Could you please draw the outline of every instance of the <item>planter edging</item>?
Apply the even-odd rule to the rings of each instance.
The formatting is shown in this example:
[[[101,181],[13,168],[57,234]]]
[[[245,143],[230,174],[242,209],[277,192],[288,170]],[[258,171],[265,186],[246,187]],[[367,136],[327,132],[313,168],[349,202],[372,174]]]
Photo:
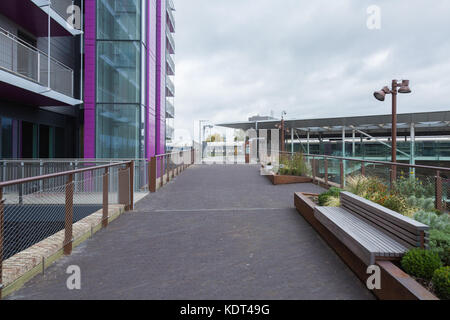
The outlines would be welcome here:
[[[381,275],[381,289],[370,290],[376,297],[382,300],[439,300],[438,298],[390,261],[377,261],[376,264],[380,267]],[[333,234],[318,221],[314,216],[314,209],[316,204],[307,197],[315,194],[298,192],[294,194],[294,203],[297,210],[303,217],[319,234],[325,241],[338,255],[341,259],[355,274],[361,281],[365,284],[369,275],[366,272],[367,266],[351,251]]]

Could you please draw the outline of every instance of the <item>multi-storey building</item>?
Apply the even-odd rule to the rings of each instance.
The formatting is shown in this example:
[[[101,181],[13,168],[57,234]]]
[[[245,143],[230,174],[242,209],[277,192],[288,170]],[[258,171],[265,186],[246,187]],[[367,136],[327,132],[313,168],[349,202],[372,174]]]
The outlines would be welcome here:
[[[173,129],[173,110],[174,84],[171,78],[176,70],[172,55],[176,52],[173,37],[175,26],[173,15],[174,6],[171,0],[6,0],[0,2],[0,130],[0,158],[41,158],[64,157],[105,158],[146,158],[166,151],[166,139],[170,140]]]

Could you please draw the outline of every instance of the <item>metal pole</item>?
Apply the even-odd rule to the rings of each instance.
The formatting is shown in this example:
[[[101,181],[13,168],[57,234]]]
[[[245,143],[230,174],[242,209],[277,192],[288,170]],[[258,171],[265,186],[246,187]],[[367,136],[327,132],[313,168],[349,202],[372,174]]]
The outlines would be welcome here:
[[[151,193],[155,193],[157,188],[157,159],[156,157],[152,157],[150,161],[149,168],[149,189]]]
[[[291,128],[291,153],[294,153],[294,130],[295,129]]]
[[[415,165],[415,124],[413,123],[411,123],[410,128],[410,163],[411,165]],[[416,168],[412,167],[410,173],[412,178],[415,178],[415,169]]]
[[[129,200],[130,198],[129,210],[134,210],[134,176],[135,162],[133,161],[131,161],[129,165],[130,169],[130,190],[129,189],[130,195]]]
[[[392,83],[392,130],[391,134],[392,144],[392,152],[391,161],[392,163],[396,163],[397,144],[397,80],[393,80]],[[392,173],[391,182],[394,182],[396,178],[396,165],[393,165],[392,169]]]
[[[65,193],[65,227],[64,250],[64,255],[70,255],[72,251],[72,238],[73,216],[73,193],[74,189],[73,180],[73,174],[69,174],[67,180],[66,188]]]
[[[307,154],[310,154],[310,132],[308,128],[307,135]]]
[[[108,223],[109,202],[108,196],[109,176],[109,168],[105,168],[105,170],[103,178],[103,212],[102,223],[103,227],[107,227]]]
[[[357,131],[353,130],[352,131],[352,156],[355,157],[356,153],[355,135],[355,132]]]

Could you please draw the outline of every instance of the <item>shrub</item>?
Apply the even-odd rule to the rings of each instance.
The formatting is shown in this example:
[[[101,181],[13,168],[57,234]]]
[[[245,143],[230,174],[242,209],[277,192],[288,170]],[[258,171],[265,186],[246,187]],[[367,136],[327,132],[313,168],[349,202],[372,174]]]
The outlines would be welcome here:
[[[443,267],[436,270],[435,271],[432,278],[432,282],[434,290],[437,294],[439,298],[443,299],[448,300],[450,299],[450,268],[448,265],[447,267]]]
[[[415,220],[430,226],[430,229],[435,229],[448,233],[450,233],[450,215],[446,214],[439,215],[434,212],[419,211],[415,213],[414,218]]]
[[[429,245],[431,250],[437,252],[442,262],[446,266],[450,266],[450,234],[439,230],[430,230],[429,239]]]
[[[417,198],[421,198],[423,197],[428,198],[433,196],[434,194],[433,184],[429,183],[425,180],[424,182],[418,179],[411,176],[406,177],[402,175],[396,182],[394,185],[395,190],[400,193],[406,197],[414,196]]]
[[[327,202],[331,196],[332,197],[339,198],[341,190],[341,189],[335,187],[331,187],[329,190],[319,195],[318,199],[320,207],[321,206],[327,206]]]
[[[409,274],[416,277],[428,280],[432,278],[435,270],[441,267],[441,261],[438,254],[435,252],[430,250],[426,250],[418,248],[415,248],[408,251],[403,257],[401,261],[402,268]]]
[[[340,198],[338,197],[333,196],[329,196],[326,201],[325,204],[325,206],[330,207],[339,207],[340,205]]]
[[[296,154],[288,155],[284,154],[280,156],[280,162],[279,175],[291,175],[302,176],[308,174],[308,169],[307,165],[304,160],[303,153],[294,153]]]

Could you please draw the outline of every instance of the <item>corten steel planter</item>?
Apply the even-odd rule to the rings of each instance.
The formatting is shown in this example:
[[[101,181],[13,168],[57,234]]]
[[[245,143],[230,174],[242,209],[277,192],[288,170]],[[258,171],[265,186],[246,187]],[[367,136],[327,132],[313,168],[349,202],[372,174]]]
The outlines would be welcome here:
[[[267,176],[271,182],[275,185],[284,184],[305,183],[310,183],[313,181],[312,178],[304,176],[299,176],[283,175],[279,175],[272,173],[268,175]]]
[[[370,290],[378,299],[387,300],[438,300],[435,296],[393,263],[389,261],[377,261],[376,264],[380,267],[381,275],[381,289]],[[327,243],[339,256],[364,284],[370,275],[366,273],[368,267],[332,233],[317,220],[314,215],[314,208],[318,205],[310,198],[319,195],[317,194],[303,193],[299,192],[294,194],[294,203],[297,210],[303,217],[320,235]]]

